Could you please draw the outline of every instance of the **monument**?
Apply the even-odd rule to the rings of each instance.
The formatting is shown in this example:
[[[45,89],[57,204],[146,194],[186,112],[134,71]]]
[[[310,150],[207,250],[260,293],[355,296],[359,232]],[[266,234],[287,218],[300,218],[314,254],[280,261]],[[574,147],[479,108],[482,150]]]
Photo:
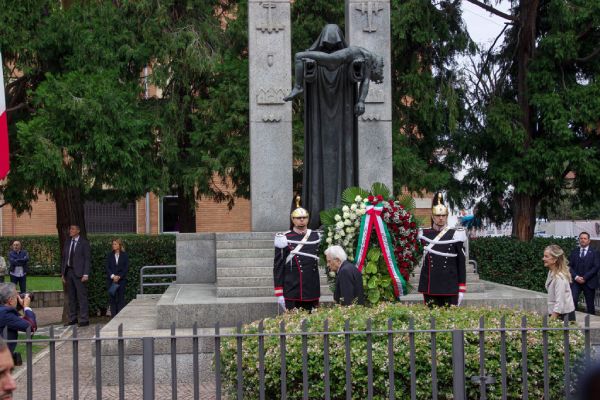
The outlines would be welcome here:
[[[341,202],[341,194],[346,188],[358,185],[358,128],[357,117],[365,113],[365,102],[369,89],[370,81],[381,82],[383,78],[383,59],[365,48],[347,45],[341,30],[337,25],[329,24],[324,27],[319,37],[308,50],[295,54],[295,83],[290,94],[283,99],[289,101],[304,92],[304,149],[303,204],[311,213],[309,227],[315,229],[320,226],[319,211],[338,206]]]

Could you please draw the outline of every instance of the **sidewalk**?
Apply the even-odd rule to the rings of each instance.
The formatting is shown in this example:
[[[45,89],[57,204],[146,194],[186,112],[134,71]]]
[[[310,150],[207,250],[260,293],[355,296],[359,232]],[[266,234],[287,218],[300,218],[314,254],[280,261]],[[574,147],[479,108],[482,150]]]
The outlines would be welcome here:
[[[74,399],[73,392],[73,347],[72,342],[57,342],[56,349],[56,399],[65,400]],[[79,342],[78,353],[78,360],[79,400],[93,400],[97,399],[95,379],[95,360],[92,355],[93,341],[85,341]],[[32,396],[33,400],[50,399],[50,360],[49,349],[45,349],[34,356],[32,385],[33,389]],[[40,333],[47,334],[48,324],[54,323],[56,336],[63,332],[63,338],[72,337],[73,327],[63,328],[60,320],[63,309],[59,307],[35,309]],[[27,379],[26,366],[17,368],[16,373],[17,389],[13,399],[27,399]],[[177,399],[193,399],[193,382],[179,382],[177,388]],[[126,399],[143,399],[143,388],[140,381],[137,385],[129,384],[124,386]],[[119,385],[109,386],[103,381],[102,394],[102,399],[119,399]],[[213,383],[200,385],[200,400],[215,400]],[[93,338],[97,325],[103,326],[104,324],[93,324],[87,327],[77,329],[77,335],[81,338]],[[155,385],[155,398],[171,398],[171,385]],[[157,369],[161,367],[157,365]]]

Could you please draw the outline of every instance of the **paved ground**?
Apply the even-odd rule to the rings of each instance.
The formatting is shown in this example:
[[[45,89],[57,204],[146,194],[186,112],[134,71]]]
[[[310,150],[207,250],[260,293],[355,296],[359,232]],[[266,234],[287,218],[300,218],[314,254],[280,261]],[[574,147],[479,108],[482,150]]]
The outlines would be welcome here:
[[[77,397],[73,396],[73,350],[72,343],[67,341],[57,344],[56,355],[56,399],[63,400],[79,399],[84,400],[97,399],[94,360],[92,356],[92,342],[82,341],[79,346],[78,369],[79,389]],[[31,398],[35,400],[45,400],[51,398],[50,372],[50,358],[48,350],[43,350],[34,357],[32,388],[33,389]],[[72,329],[66,329],[59,323],[62,313],[62,308],[35,309],[41,334],[46,332],[49,324],[54,324],[56,335],[62,334],[62,338],[69,338],[72,334]],[[14,395],[14,399],[27,399],[27,377],[25,367],[20,367],[15,370],[18,389]],[[177,389],[177,399],[193,399],[193,386],[191,382],[179,382]],[[125,399],[139,400],[143,398],[143,390],[141,385],[125,385]],[[172,399],[172,389],[170,384],[155,387],[155,399]],[[101,389],[102,393],[102,399],[119,399],[119,387],[103,385]],[[200,399],[214,399],[214,384],[203,384],[200,388]],[[78,329],[78,336],[82,338],[90,338],[94,336],[96,324],[87,327]],[[43,323],[47,327],[42,327]]]

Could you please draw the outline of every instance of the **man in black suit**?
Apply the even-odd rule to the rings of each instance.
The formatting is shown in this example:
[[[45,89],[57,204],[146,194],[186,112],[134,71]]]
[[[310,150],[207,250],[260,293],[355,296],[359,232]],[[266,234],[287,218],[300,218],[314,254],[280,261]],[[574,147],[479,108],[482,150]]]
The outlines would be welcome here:
[[[61,266],[61,273],[63,281],[67,286],[69,302],[69,320],[68,325],[75,325],[79,320],[79,326],[89,326],[88,295],[87,281],[89,277],[91,266],[91,252],[89,242],[84,238],[80,236],[80,227],[76,225],[71,225],[69,231],[70,239],[65,244]],[[78,321],[77,309],[79,307],[79,319]]]
[[[327,265],[330,271],[337,272],[334,295],[334,299],[336,303],[347,306],[355,303],[361,305],[365,304],[363,281],[362,274],[355,265],[347,261],[347,255],[342,246],[332,246],[325,250]]]
[[[587,314],[595,314],[595,308],[594,303],[595,291],[598,286],[598,273],[600,269],[600,254],[594,249],[590,248],[590,235],[586,232],[581,232],[579,236],[579,249],[574,249],[569,256],[569,263],[570,271],[573,281],[571,284],[572,295],[575,305],[577,305],[581,292],[583,292],[586,303]],[[574,312],[570,318],[574,320]]]

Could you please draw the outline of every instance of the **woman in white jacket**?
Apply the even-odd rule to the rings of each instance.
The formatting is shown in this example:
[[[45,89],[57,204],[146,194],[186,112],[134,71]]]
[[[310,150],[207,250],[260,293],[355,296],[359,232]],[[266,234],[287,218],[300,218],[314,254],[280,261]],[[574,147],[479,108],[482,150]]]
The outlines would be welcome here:
[[[545,248],[543,259],[544,264],[549,270],[545,286],[548,293],[548,313],[551,317],[563,319],[567,318],[569,313],[575,310],[575,307],[570,287],[572,280],[568,265],[568,261],[562,249],[557,245],[551,245]]]

